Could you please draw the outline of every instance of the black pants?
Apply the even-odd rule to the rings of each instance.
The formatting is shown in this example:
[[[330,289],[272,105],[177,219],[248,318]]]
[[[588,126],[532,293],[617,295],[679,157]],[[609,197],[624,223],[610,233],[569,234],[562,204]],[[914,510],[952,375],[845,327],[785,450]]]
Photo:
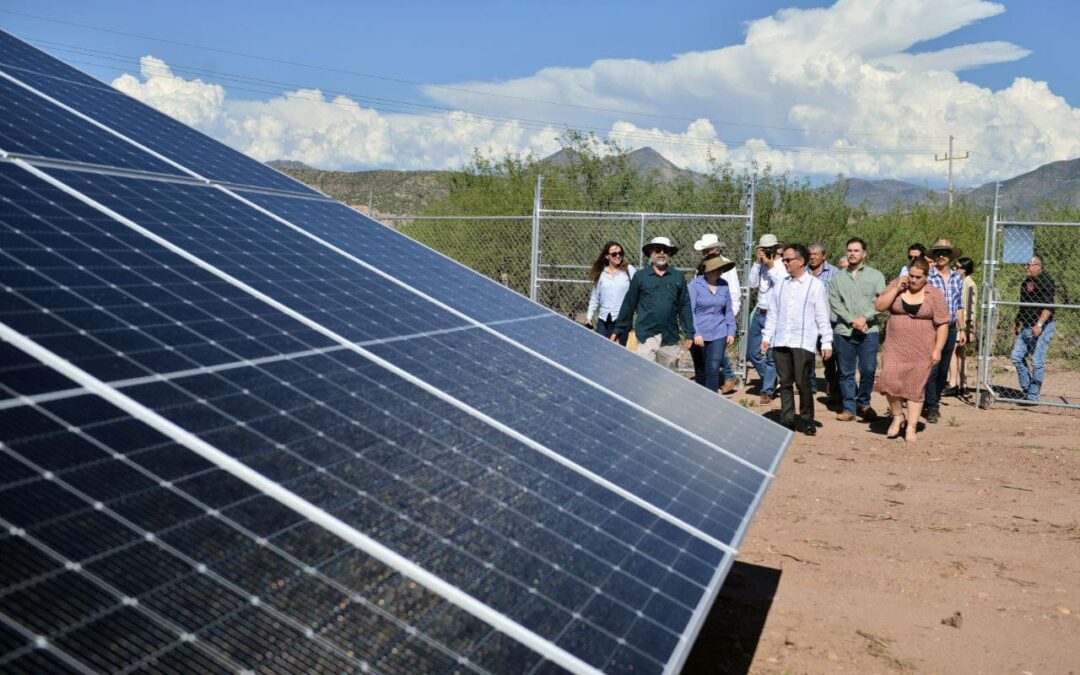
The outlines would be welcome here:
[[[793,385],[799,390],[799,416],[806,425],[814,422],[814,403],[811,391],[811,379],[813,375],[816,355],[810,351],[799,348],[783,347],[775,347],[774,352],[774,361],[778,379],[778,391],[781,401],[781,424],[793,429],[796,421]]]

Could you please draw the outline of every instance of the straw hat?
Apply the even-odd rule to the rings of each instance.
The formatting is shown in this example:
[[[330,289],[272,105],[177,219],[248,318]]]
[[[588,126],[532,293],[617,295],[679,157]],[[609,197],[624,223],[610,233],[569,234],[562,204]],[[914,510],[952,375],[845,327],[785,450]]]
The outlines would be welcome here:
[[[720,268],[722,274],[735,268],[735,262],[730,260],[719,254],[715,254],[707,257],[703,264],[703,272],[707,273]]]
[[[956,259],[962,255],[962,251],[952,245],[951,241],[947,239],[939,239],[928,249],[931,253],[936,250],[949,250],[950,252],[948,256],[949,260]]]

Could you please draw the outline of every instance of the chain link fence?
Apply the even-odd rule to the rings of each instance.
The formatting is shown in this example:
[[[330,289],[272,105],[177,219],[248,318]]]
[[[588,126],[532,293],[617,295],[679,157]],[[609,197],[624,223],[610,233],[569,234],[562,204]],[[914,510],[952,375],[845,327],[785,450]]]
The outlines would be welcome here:
[[[983,277],[977,331],[980,337],[979,360],[980,404],[986,406],[995,401],[1073,408],[1080,408],[1080,246],[1080,222],[1063,222],[999,219],[998,201],[995,197],[994,216],[987,220]]]
[[[528,296],[530,292],[530,265],[533,215],[481,216],[449,216],[379,215],[381,222],[521,294]]]
[[[669,238],[680,250],[672,262],[690,281],[702,257],[692,246],[705,233],[715,233],[723,247],[723,254],[736,262],[742,297],[738,318],[737,373],[745,373],[745,340],[750,308],[745,280],[752,250],[752,191],[733,206],[742,210],[737,213],[672,213],[617,210],[633,200],[604,198],[602,204],[617,209],[600,211],[555,207],[576,206],[589,201],[583,187],[569,190],[565,184],[544,188],[541,178],[537,185],[532,215],[470,216],[421,216],[405,215],[379,216],[383,223],[575,321],[583,324],[592,288],[587,273],[606,241],[617,241],[629,252],[628,262],[640,270],[648,262],[640,249],[657,235]]]

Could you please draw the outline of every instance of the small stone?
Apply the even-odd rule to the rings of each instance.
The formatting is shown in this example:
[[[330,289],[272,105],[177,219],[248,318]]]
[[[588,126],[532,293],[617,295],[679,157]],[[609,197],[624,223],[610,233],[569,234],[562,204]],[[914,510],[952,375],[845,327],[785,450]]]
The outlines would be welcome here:
[[[960,628],[963,620],[962,615],[960,611],[956,611],[952,616],[941,619],[941,624],[949,626],[956,628]]]

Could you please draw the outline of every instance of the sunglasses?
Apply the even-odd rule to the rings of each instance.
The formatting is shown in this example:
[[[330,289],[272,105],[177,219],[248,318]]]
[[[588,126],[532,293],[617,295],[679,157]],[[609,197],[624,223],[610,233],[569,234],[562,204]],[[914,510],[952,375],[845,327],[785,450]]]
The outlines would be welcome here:
[[[799,260],[799,258],[795,257],[791,258],[782,258],[782,262],[786,264],[792,262],[796,260]]]
[[[923,256],[919,255],[909,255],[908,258],[909,261],[913,261],[918,259]]]
[[[939,249],[931,251],[931,255],[935,258],[939,258],[943,257],[947,258],[951,255],[951,250],[945,249]]]
[[[623,254],[624,255],[622,251],[618,251],[616,252],[612,252],[608,254],[611,257],[623,257]]]

